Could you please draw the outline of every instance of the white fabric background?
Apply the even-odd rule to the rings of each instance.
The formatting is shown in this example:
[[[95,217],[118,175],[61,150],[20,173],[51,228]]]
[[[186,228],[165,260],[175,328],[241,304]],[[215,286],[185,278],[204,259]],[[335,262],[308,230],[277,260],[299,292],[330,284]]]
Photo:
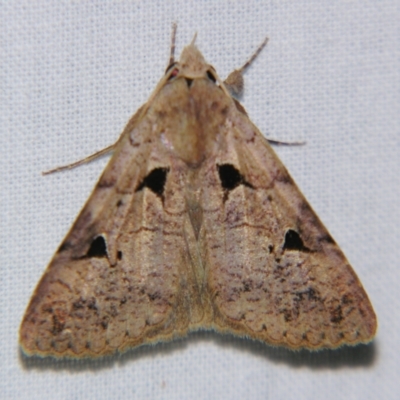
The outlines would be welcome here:
[[[273,1],[106,1],[4,1],[0,3],[1,54],[0,127],[1,214],[0,311],[0,397],[18,399],[218,399],[393,399],[400,395],[400,346],[399,245],[400,59],[400,4],[398,0],[352,1],[309,0]],[[145,347],[114,357],[92,361],[58,361],[20,356],[16,337],[22,315],[34,288],[51,257],[91,191],[107,160],[103,159],[71,171],[42,177],[44,170],[80,159],[114,142],[132,113],[146,100],[163,73],[168,61],[171,21],[178,21],[177,52],[198,32],[197,45],[222,78],[245,61],[266,35],[271,38],[267,47],[246,75],[246,92],[242,100],[252,120],[269,137],[287,141],[306,140],[307,146],[276,148],[279,155],[322,220],[343,249],[366,288],[379,318],[378,336],[372,345],[314,353],[273,348],[263,344],[208,332],[195,333],[182,340]]]

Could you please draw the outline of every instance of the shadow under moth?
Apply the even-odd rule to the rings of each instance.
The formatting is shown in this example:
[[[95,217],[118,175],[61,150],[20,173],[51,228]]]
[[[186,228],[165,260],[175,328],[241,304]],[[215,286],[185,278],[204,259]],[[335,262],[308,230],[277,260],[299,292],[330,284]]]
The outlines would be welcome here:
[[[266,44],[266,40],[248,62],[223,82],[192,41],[182,52],[179,62],[174,61],[175,31],[174,27],[169,66],[165,74],[148,100],[130,120],[116,143],[86,159],[58,170],[81,164],[109,151],[114,153],[89,199],[46,270],[31,299],[20,327],[20,344],[24,354],[61,357],[96,357],[148,343],[167,340],[198,329],[212,329],[291,348],[321,349],[370,342],[376,333],[377,321],[372,306],[359,280],[340,249],[307,202],[265,138],[250,120],[241,104],[233,97],[243,90],[242,73]]]

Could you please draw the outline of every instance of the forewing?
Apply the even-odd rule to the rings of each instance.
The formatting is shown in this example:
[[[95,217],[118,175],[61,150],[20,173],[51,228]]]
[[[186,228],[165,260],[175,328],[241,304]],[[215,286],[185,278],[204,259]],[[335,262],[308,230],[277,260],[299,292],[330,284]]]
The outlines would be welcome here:
[[[263,136],[249,120],[238,104],[238,110],[231,109],[222,134],[225,138],[224,144],[205,168],[204,187],[202,203],[204,209],[201,246],[208,271],[208,288],[213,302],[215,327],[222,331],[227,331],[294,348],[336,347],[344,343],[351,344],[370,341],[376,332],[376,317],[364,289],[342,252],[313,211]]]
[[[62,356],[98,356],[138,344],[169,338],[173,331],[177,334],[186,332],[189,323],[187,290],[190,278],[187,272],[188,258],[183,237],[183,228],[185,221],[185,202],[182,196],[182,169],[178,161],[171,160],[163,147],[154,140],[153,121],[151,116],[140,117],[140,110],[127,127],[114,154],[90,198],[54,257],[37,287],[26,312],[20,331],[21,346],[27,354]]]

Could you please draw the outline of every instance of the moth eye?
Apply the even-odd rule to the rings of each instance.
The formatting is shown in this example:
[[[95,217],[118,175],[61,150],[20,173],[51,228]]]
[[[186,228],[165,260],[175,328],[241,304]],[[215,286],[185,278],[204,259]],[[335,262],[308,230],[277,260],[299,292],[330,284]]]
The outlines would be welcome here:
[[[174,68],[169,75],[167,80],[169,81],[170,80],[174,78],[178,75],[179,71],[179,69],[178,68]]]
[[[283,250],[296,250],[305,252],[309,252],[310,250],[306,247],[305,247],[303,242],[299,234],[295,231],[291,229],[289,229],[286,233],[285,235],[285,239],[283,247]]]
[[[172,67],[173,67],[178,63],[176,62],[171,62],[173,63],[169,64],[165,71],[165,73],[166,75],[168,71],[172,69]]]
[[[139,185],[136,191],[139,191],[146,187],[159,196],[163,195],[167,174],[169,170],[168,168],[155,168],[145,177]]]
[[[207,72],[207,76],[212,82],[216,83],[216,78],[214,74],[211,70],[208,70]]]
[[[88,257],[95,257],[99,258],[104,257],[108,257],[106,243],[104,237],[100,235],[95,238],[92,242],[88,251],[86,255]]]
[[[221,182],[223,188],[227,190],[232,190],[241,184],[245,185],[245,186],[253,188],[251,184],[247,182],[237,169],[231,164],[224,164],[222,165],[218,165],[218,171]]]

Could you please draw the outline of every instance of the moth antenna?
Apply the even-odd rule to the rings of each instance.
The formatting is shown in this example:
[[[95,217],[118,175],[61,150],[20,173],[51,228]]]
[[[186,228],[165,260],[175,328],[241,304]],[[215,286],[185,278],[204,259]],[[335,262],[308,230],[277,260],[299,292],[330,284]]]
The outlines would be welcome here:
[[[102,156],[111,152],[115,149],[115,145],[117,144],[113,144],[93,154],[82,159],[67,165],[57,167],[53,169],[46,171],[42,172],[42,175],[48,175],[53,173],[71,169],[75,168],[84,164],[86,164]]]
[[[170,56],[168,66],[172,64],[174,62],[175,44],[176,39],[177,23],[175,22],[173,22],[172,26],[171,43]]]
[[[197,31],[194,35],[194,36],[190,44],[190,45],[194,45],[197,38]]]
[[[283,141],[272,139],[266,137],[266,139],[271,145],[284,146],[302,146],[306,144],[306,141],[295,141],[291,142]]]
[[[261,52],[266,45],[269,39],[267,36],[264,40],[254,53],[239,70],[241,72],[243,72],[246,68],[250,66],[251,64],[257,57]]]

